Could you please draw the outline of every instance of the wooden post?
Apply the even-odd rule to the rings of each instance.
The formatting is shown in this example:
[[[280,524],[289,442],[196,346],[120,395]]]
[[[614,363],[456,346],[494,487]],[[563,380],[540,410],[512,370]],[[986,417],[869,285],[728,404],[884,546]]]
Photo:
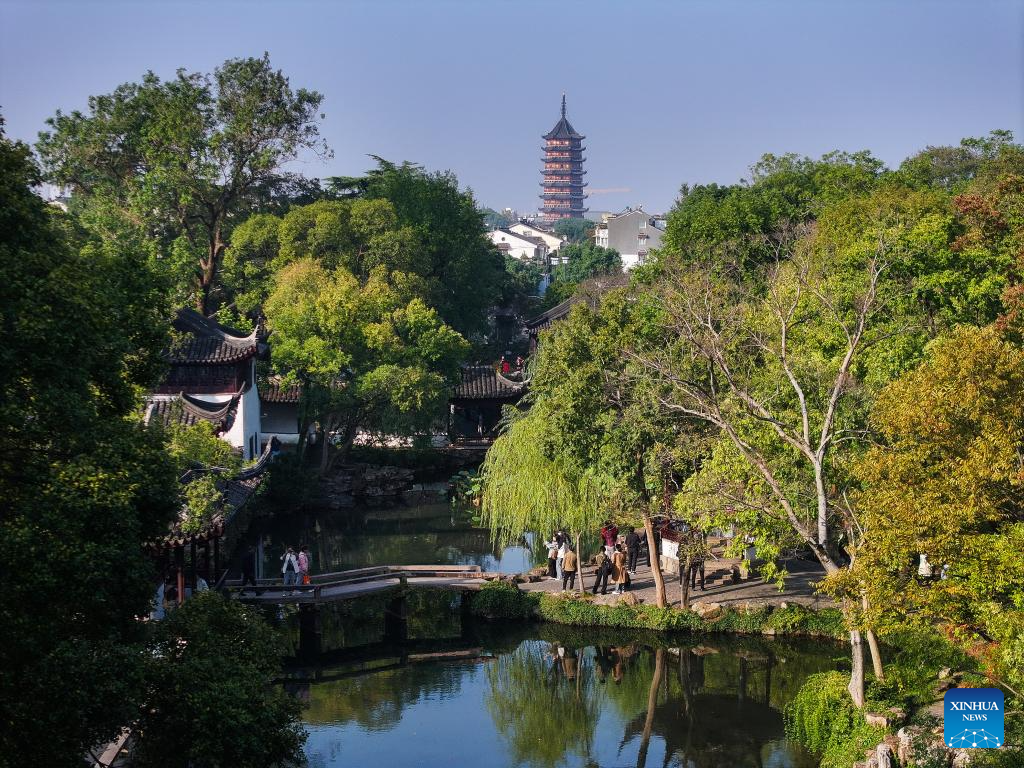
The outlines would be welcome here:
[[[211,557],[210,546],[210,541],[208,537],[204,542],[203,553],[204,551],[205,571],[205,578],[209,586],[212,588],[215,582]]]
[[[194,538],[190,543],[190,556],[189,579],[191,589],[193,595],[197,592],[197,545]]]
[[[219,545],[220,537],[215,535],[213,542],[214,573],[214,582],[211,583],[211,588],[220,578],[220,543]]]
[[[184,561],[184,545],[176,545],[175,550],[176,580],[177,596],[177,603],[179,606],[184,602],[185,594]]]
[[[408,639],[408,627],[407,606],[405,590],[402,590],[399,595],[389,601],[385,608],[384,637],[385,642],[398,644],[405,643]]]

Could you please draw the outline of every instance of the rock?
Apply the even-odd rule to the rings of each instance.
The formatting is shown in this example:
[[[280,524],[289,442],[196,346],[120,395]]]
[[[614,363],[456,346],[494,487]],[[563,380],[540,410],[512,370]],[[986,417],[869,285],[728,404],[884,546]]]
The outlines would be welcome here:
[[[904,723],[907,717],[906,713],[904,710],[894,707],[886,709],[886,715],[889,721],[890,727]]]
[[[913,759],[914,753],[914,741],[920,731],[920,728],[913,728],[903,727],[898,730],[896,736],[898,742],[897,753],[897,757],[901,765],[906,765]]]
[[[703,619],[708,620],[714,620],[720,617],[723,612],[723,608],[721,604],[713,602],[696,602],[690,609]]]
[[[950,677],[952,673],[952,669],[948,667],[944,667],[939,671],[938,676],[938,680],[943,680]]]
[[[938,683],[935,689],[937,693],[942,693],[955,687],[955,681],[949,679],[945,679]]]
[[[537,566],[529,571],[528,574],[531,576],[535,576],[542,577],[546,576],[548,571],[546,566]]]
[[[889,745],[885,743],[882,743],[877,746],[876,753],[876,759],[878,764],[878,768],[893,768],[894,755],[892,750]]]
[[[639,605],[641,601],[636,595],[630,592],[625,592],[619,599],[618,604],[621,605],[634,606]]]
[[[873,755],[868,758],[864,764],[866,768],[879,768],[879,764],[878,760],[876,756]]]
[[[779,603],[778,608],[782,610],[788,609],[789,605],[787,602],[784,601]]]
[[[951,765],[951,768],[964,768],[972,763],[971,751],[965,749],[954,749]]]
[[[867,724],[873,727],[886,728],[890,725],[888,717],[885,715],[868,712],[864,716]]]

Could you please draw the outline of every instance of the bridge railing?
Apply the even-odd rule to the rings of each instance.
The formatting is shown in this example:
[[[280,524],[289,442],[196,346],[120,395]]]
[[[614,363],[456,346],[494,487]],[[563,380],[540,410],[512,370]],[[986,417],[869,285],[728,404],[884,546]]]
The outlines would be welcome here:
[[[243,593],[251,589],[267,597],[289,597],[296,598],[311,597],[315,600],[321,600],[324,589],[345,586],[352,586],[396,579],[397,585],[406,585],[410,579],[425,578],[449,578],[454,579],[477,578],[492,578],[495,574],[484,572],[479,565],[400,565],[396,566],[379,566],[311,575],[309,584],[283,585],[279,579],[259,579],[254,586],[250,585],[243,587],[241,579],[224,580],[223,586],[230,592]]]

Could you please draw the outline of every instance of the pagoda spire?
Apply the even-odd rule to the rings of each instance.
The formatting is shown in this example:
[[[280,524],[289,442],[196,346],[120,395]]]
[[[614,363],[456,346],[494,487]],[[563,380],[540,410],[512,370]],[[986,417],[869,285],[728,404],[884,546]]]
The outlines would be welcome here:
[[[561,103],[561,117],[564,119],[566,116],[566,95],[563,91]]]

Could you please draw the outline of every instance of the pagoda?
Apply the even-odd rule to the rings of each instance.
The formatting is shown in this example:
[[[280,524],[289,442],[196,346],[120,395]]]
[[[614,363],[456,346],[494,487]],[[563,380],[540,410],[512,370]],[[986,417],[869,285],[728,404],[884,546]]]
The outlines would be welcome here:
[[[583,135],[576,132],[566,117],[566,101],[563,93],[560,119],[553,129],[542,137],[545,141],[542,176],[541,215],[546,224],[552,224],[562,218],[582,218],[588,209],[583,207],[585,197],[583,176],[586,172],[583,168],[584,156]]]

